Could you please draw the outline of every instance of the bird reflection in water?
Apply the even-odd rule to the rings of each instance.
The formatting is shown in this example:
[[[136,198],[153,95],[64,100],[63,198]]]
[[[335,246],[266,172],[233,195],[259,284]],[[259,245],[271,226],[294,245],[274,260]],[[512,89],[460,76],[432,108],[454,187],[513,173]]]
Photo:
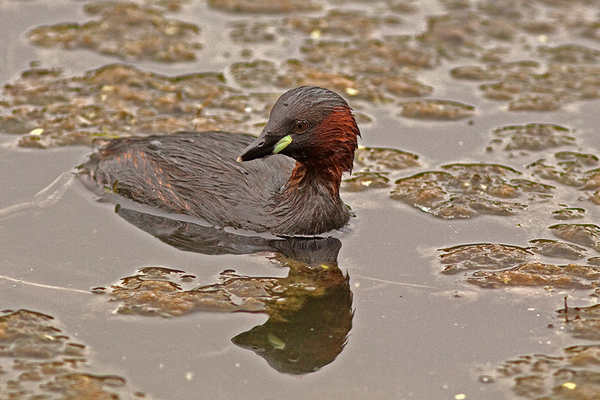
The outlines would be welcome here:
[[[118,313],[173,317],[197,311],[230,312],[257,312],[269,314],[269,321],[231,339],[236,345],[253,351],[262,357],[279,372],[296,375],[314,372],[333,361],[344,348],[352,323],[352,294],[349,284],[349,276],[338,269],[337,258],[341,245],[340,240],[333,237],[285,238],[238,235],[219,229],[117,206],[116,210],[119,216],[162,241],[181,250],[210,254],[248,254],[266,252],[277,265],[290,268],[288,277],[252,277],[239,275],[230,270],[223,271],[217,284],[196,285],[193,276],[181,271],[160,267],[148,267],[141,269],[137,275],[123,278],[120,283],[95,290],[100,293],[109,293],[113,300],[120,302]]]

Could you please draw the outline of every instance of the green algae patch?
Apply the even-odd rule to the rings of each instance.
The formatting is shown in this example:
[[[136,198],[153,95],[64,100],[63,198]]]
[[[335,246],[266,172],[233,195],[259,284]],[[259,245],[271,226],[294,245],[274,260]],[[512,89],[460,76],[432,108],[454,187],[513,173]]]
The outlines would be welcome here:
[[[115,375],[94,374],[95,369],[88,361],[90,351],[85,345],[71,341],[70,337],[56,327],[57,323],[53,317],[24,309],[15,311],[3,311],[0,316],[0,370],[2,377],[0,384],[0,392],[7,398],[18,400],[23,399],[84,399],[151,398],[143,393],[131,391],[127,386],[125,378]]]
[[[448,58],[479,58],[485,65],[467,65],[454,68],[450,73],[454,78],[488,82],[478,87],[483,97],[507,103],[509,111],[554,111],[576,101],[598,98],[599,93],[598,78],[599,70],[596,65],[600,53],[593,48],[575,44],[563,44],[556,46],[545,45],[548,35],[562,29],[579,36],[597,38],[597,24],[590,16],[595,14],[595,6],[578,2],[561,2],[561,13],[553,12],[545,13],[536,2],[524,7],[518,6],[514,3],[502,3],[484,2],[477,5],[480,12],[474,12],[474,6],[469,4],[462,10],[451,10],[448,14],[430,18],[427,30],[418,37],[425,44],[436,47],[441,55]],[[586,9],[577,17],[563,17],[579,7]],[[512,60],[525,57],[525,60],[505,62],[504,58]],[[547,60],[548,66],[542,66],[539,59]],[[509,47],[501,43],[512,43]]]
[[[83,24],[64,24],[37,27],[28,32],[28,39],[35,45],[43,47],[60,47],[64,49],[88,49],[104,55],[114,56],[127,60],[150,60],[160,62],[182,62],[195,60],[197,52],[201,49],[201,45],[197,40],[200,29],[197,25],[167,18],[163,15],[166,10],[157,3],[153,5],[143,5],[127,2],[95,2],[84,5],[84,12],[100,18]]]

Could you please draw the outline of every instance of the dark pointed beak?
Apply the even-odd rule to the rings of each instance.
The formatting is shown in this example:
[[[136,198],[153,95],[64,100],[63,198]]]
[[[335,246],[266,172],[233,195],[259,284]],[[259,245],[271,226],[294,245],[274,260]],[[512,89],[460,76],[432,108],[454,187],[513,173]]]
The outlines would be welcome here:
[[[237,159],[238,162],[254,160],[254,159],[263,158],[279,152],[276,148],[281,141],[279,136],[271,134],[270,132],[265,130],[261,134],[260,136],[245,149]]]

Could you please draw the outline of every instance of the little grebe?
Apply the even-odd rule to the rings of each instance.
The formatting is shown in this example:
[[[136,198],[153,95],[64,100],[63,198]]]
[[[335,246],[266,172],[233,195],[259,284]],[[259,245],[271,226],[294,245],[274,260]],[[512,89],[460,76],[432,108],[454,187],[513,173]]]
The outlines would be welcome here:
[[[349,221],[349,212],[339,196],[339,187],[343,173],[352,169],[359,131],[351,109],[343,98],[331,91],[320,87],[299,87],[283,94],[272,108],[269,120],[258,138],[250,135],[224,132],[180,132],[165,136],[133,137],[113,140],[90,157],[89,161],[79,167],[96,182],[133,201],[155,207],[170,213],[199,217],[216,226],[271,233],[284,236],[314,235],[343,227]],[[295,160],[284,157],[264,158],[274,154],[283,154]],[[252,162],[238,162],[260,159]]]

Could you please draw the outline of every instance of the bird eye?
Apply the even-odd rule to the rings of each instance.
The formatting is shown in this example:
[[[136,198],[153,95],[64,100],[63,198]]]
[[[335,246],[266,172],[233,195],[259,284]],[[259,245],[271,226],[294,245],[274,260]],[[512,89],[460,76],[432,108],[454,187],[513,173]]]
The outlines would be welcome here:
[[[309,125],[308,121],[304,120],[295,120],[293,124],[293,129],[294,133],[303,133],[308,129]]]

